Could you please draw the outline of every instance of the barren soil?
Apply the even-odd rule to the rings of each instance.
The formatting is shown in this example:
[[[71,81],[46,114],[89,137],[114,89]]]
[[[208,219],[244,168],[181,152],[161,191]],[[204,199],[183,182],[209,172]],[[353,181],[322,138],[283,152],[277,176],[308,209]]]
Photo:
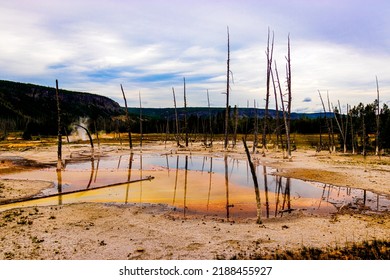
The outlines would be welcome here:
[[[261,226],[251,219],[238,222],[221,219],[179,216],[173,209],[165,205],[127,205],[87,203],[71,205],[25,208],[8,210],[0,213],[0,259],[198,259],[233,258],[239,255],[249,258],[252,254],[299,248],[303,246],[324,247],[374,239],[390,239],[390,213],[379,214],[355,213],[345,211],[325,217],[312,215],[302,212],[291,213],[281,218],[266,219]],[[299,150],[294,152],[292,161],[284,159],[281,152],[268,151],[264,157],[260,154],[253,155],[253,160],[278,169],[284,176],[370,190],[390,197],[390,159],[386,157],[363,157],[322,152],[318,154],[310,150]],[[32,196],[49,187],[52,182],[36,181],[14,181],[1,179],[5,172],[11,172],[19,168],[5,158],[20,157],[41,163],[54,164],[56,157],[56,147],[52,146],[40,147],[31,148],[8,147],[0,152],[0,200]],[[210,150],[194,144],[188,149],[178,149],[173,145],[165,147],[163,143],[145,146],[142,153],[185,153],[221,156],[225,152],[217,147]],[[69,157],[88,148],[81,145],[64,147],[64,158]],[[244,149],[241,146],[227,153],[234,157],[245,158]],[[102,147],[103,153],[113,153],[126,152],[115,146]]]

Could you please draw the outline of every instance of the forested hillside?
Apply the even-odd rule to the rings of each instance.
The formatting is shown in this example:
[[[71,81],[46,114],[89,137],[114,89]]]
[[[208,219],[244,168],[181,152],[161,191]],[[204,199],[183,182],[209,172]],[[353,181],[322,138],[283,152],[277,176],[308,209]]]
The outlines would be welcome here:
[[[0,81],[0,129],[4,132],[18,130],[24,131],[24,137],[27,138],[34,134],[49,135],[55,135],[57,130],[57,109],[55,88],[29,84],[6,81]],[[79,117],[87,117],[93,120],[105,120],[110,121],[113,116],[123,114],[123,110],[117,103],[110,99],[100,95],[78,92],[63,90],[59,90],[61,106],[61,114],[62,122],[65,128],[71,124],[78,121]]]

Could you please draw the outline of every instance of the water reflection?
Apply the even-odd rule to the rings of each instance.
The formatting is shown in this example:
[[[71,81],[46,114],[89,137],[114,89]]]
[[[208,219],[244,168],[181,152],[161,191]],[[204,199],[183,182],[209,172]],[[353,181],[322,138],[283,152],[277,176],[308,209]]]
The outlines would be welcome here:
[[[183,206],[184,212],[183,210],[184,216],[184,217],[186,216],[187,204],[187,189],[188,173],[188,157],[186,154],[185,159],[185,170],[184,187],[184,201]]]
[[[57,183],[58,199],[58,205],[62,205],[62,173],[61,169],[57,169],[56,171],[57,179]]]
[[[132,165],[133,161],[133,157],[134,155],[132,151],[130,154],[128,166],[128,172],[127,181],[130,182],[131,180]],[[126,186],[125,205],[126,204],[128,203],[128,199],[129,193],[130,183],[127,183]]]
[[[229,219],[230,217],[230,213],[229,208],[232,206],[229,203],[229,182],[228,169],[227,156],[226,153],[224,157],[225,175],[225,180],[226,198],[226,218]]]
[[[254,185],[247,161],[234,159],[226,155],[222,157],[208,157],[177,155],[167,155],[161,156],[129,153],[112,157],[104,157],[81,162],[71,162],[67,164],[64,171],[55,172],[55,169],[45,169],[5,175],[1,178],[27,179],[38,179],[56,182],[56,187],[45,191],[44,195],[54,195],[54,197],[11,205],[0,206],[0,210],[15,207],[47,204],[48,205],[81,202],[150,203],[162,203],[174,206],[178,212],[186,216],[193,214],[215,216],[231,219],[248,218],[266,218],[282,216],[297,210],[306,211],[316,214],[325,214],[337,211],[344,208],[378,211],[390,210],[390,201],[383,196],[367,191],[316,183],[310,183],[270,174],[278,171],[269,167],[259,165],[255,167],[255,175],[259,179],[257,189]],[[109,188],[95,189],[101,186],[140,179],[151,174],[155,179],[151,181],[142,181],[117,185]],[[67,194],[76,190],[77,194]]]
[[[210,202],[210,198],[212,183],[213,166],[212,162],[213,164],[213,159],[211,156],[210,161],[209,174],[209,183],[208,187],[209,185],[207,200],[207,212],[209,209]],[[207,157],[205,157],[203,158],[207,160]]]

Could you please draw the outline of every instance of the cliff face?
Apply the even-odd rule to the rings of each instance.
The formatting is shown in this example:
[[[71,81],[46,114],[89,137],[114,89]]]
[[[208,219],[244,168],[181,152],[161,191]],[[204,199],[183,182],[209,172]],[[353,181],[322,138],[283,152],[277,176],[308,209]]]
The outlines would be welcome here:
[[[49,134],[56,130],[57,109],[56,102],[56,93],[55,88],[29,84],[6,81],[0,81],[0,120],[2,120],[3,125],[8,124],[9,129],[25,130],[27,125],[34,126],[37,133]],[[102,119],[109,119],[113,116],[120,115],[123,111],[118,103],[106,97],[88,93],[59,90],[62,118],[64,126],[70,125],[72,122],[76,121],[81,117],[87,117],[93,120]]]

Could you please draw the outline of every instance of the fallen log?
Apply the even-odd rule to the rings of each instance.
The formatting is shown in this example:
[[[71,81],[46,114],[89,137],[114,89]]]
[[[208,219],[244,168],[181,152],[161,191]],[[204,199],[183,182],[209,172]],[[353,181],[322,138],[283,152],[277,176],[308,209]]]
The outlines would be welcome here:
[[[147,176],[147,177],[136,180],[120,182],[96,187],[89,189],[84,189],[66,192],[62,192],[54,194],[52,194],[44,196],[40,196],[28,197],[18,198],[14,199],[4,200],[0,202],[0,205],[6,205],[15,203],[31,201],[53,197],[57,197],[59,196],[77,193],[84,192],[86,192],[99,189],[107,188],[121,185],[134,183],[148,180],[150,181],[155,178],[152,176]]]

